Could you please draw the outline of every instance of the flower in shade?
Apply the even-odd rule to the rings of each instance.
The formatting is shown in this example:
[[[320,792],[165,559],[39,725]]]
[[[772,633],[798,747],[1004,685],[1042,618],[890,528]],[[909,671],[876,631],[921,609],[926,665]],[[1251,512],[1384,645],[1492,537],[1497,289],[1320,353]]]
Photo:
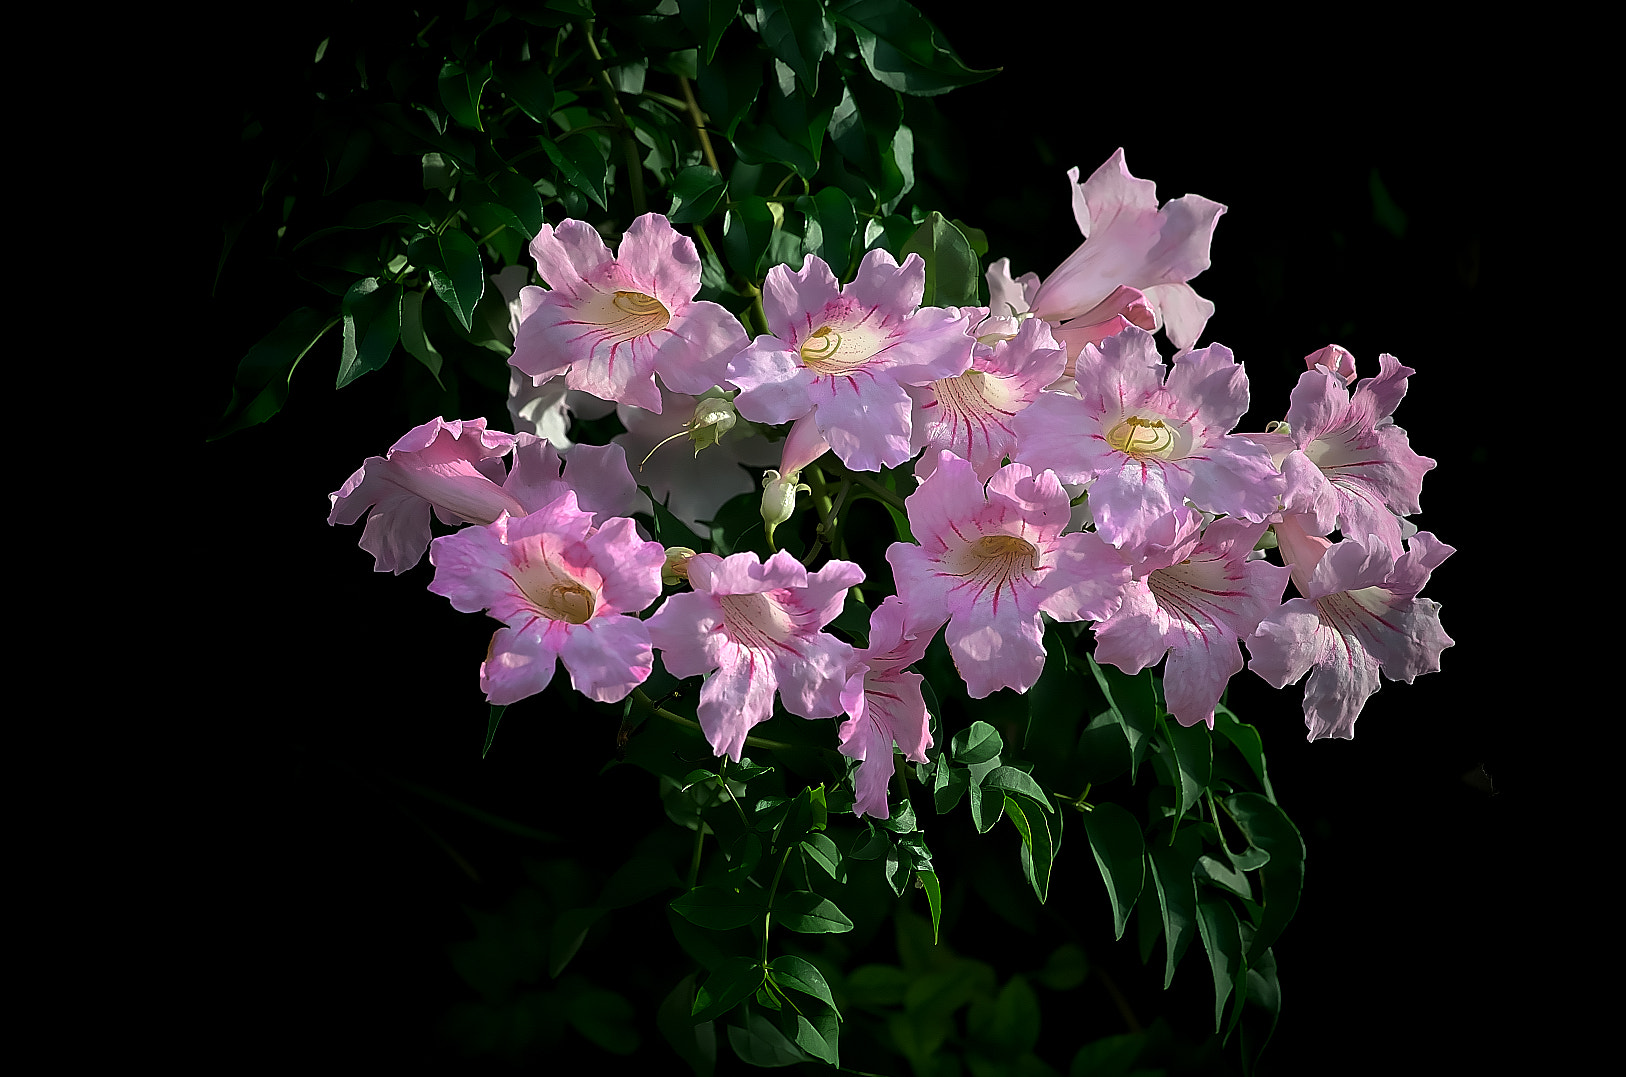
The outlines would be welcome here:
[[[1006,465],[984,487],[967,461],[941,451],[934,471],[906,501],[910,527],[920,544],[894,543],[886,550],[902,600],[918,622],[948,622],[945,639],[972,698],[981,698],[1004,686],[1023,693],[1037,681],[1045,662],[1041,611],[1058,620],[1102,619],[1118,607],[1131,572],[1120,556],[1093,533],[1061,534],[1070,519],[1069,499],[1053,472],[1034,474],[1025,464]]]
[[[446,525],[493,523],[502,513],[520,517],[558,497],[567,487],[581,490],[582,506],[602,521],[609,516],[629,514],[637,504],[637,491],[620,446],[575,446],[561,476],[561,457],[549,442],[529,434],[514,435],[485,429],[485,419],[446,421],[439,417],[408,432],[382,457],[370,457],[330,498],[329,524],[352,524],[370,512],[360,545],[375,556],[375,570],[402,573],[416,565],[430,544],[430,510]],[[506,469],[500,457],[513,450],[513,469]]]
[[[1409,548],[1397,558],[1385,544],[1369,536],[1347,537],[1336,543],[1308,534],[1299,518],[1289,517],[1272,526],[1301,598],[1292,599],[1267,616],[1248,639],[1249,668],[1278,689],[1309,675],[1303,703],[1309,740],[1327,738],[1352,739],[1355,722],[1366,701],[1380,688],[1379,675],[1409,683],[1422,674],[1439,670],[1441,653],[1455,642],[1442,629],[1438,603],[1418,596],[1433,570],[1455,551],[1425,531],[1411,537]]]
[[[1132,177],[1120,148],[1086,180],[1078,183],[1079,169],[1069,169],[1074,217],[1086,241],[1042,282],[1030,300],[1032,313],[1046,320],[1083,326],[1099,325],[1121,315],[1131,322],[1135,304],[1117,291],[1121,286],[1139,292],[1178,349],[1194,346],[1214,308],[1186,283],[1209,267],[1212,233],[1226,206],[1190,193],[1159,207],[1154,182]]]
[[[1134,675],[1168,655],[1164,678],[1167,709],[1184,725],[1213,724],[1215,708],[1230,678],[1244,668],[1239,640],[1251,634],[1262,619],[1279,605],[1289,570],[1246,556],[1268,525],[1223,518],[1202,528],[1202,515],[1182,508],[1160,523],[1161,534],[1140,550],[1146,558],[1136,565],[1121,608],[1095,625],[1097,659]]]
[[[1026,320],[1011,339],[975,346],[971,368],[961,374],[907,390],[914,401],[913,430],[914,446],[927,448],[916,467],[917,478],[924,478],[937,458],[936,450],[945,449],[970,462],[981,480],[989,479],[1017,445],[1011,420],[1063,373],[1067,355],[1052,337],[1048,324],[1037,319]]]
[[[724,381],[728,359],[747,342],[737,318],[716,303],[695,300],[700,287],[700,261],[692,241],[676,232],[664,215],[649,213],[634,220],[613,257],[597,231],[583,221],[567,220],[556,229],[544,224],[529,248],[550,290],[527,288],[520,294],[525,313],[517,331],[511,365],[536,380],[565,372],[568,387],[659,413],[663,404],[653,376],[658,373],[670,389],[695,396]]]
[[[575,492],[567,491],[537,511],[521,517],[501,516],[489,526],[467,528],[434,541],[429,556],[437,571],[428,589],[447,598],[460,612],[486,611],[506,626],[496,633],[481,671],[481,684],[491,704],[506,705],[540,692],[550,683],[558,662],[563,663],[576,690],[598,702],[620,701],[651,674],[653,658],[648,629],[635,615],[659,597],[666,554],[660,544],[641,540],[631,519],[614,518],[595,528],[592,515],[578,508]]]
[[[893,772],[893,748],[895,744],[908,760],[926,763],[925,750],[932,746],[928,714],[921,691],[922,675],[906,672],[905,667],[921,660],[940,623],[911,622],[901,598],[889,596],[871,613],[869,646],[857,652],[855,663],[842,694],[843,710],[850,716],[839,729],[840,752],[860,762],[855,774],[855,814],[888,819],[887,784]]]
[[[874,250],[865,257],[854,280],[842,288],[826,262],[810,254],[798,273],[778,265],[768,272],[761,299],[771,335],[760,335],[728,363],[728,377],[741,391],[735,402],[741,416],[758,423],[781,424],[812,415],[821,435],[848,468],[873,471],[903,463],[911,454],[911,402],[904,388],[961,374],[969,367],[973,340],[966,332],[967,320],[957,308],[918,308],[924,291],[924,262],[912,253],[900,267],[886,251]]]
[[[1228,349],[1218,345],[1177,355],[1172,370],[1165,367],[1148,332],[1131,327],[1080,354],[1076,371],[1078,397],[1048,392],[1013,420],[1018,439],[1015,459],[1032,467],[1053,469],[1064,482],[1090,482],[1089,503],[1099,533],[1116,546],[1136,547],[1147,541],[1151,526],[1190,499],[1200,509],[1259,522],[1277,510],[1283,480],[1265,449],[1244,437],[1228,434],[1248,407],[1247,377]]]
[[[817,573],[809,573],[794,557],[782,550],[764,562],[751,552],[723,557],[702,553],[687,558],[686,572],[693,591],[672,595],[645,623],[667,670],[679,677],[705,675],[696,714],[715,753],[738,761],[749,729],[771,716],[776,691],[789,712],[807,718],[830,718],[842,711],[841,695],[854,654],[851,647],[822,630],[841,610],[848,588],[863,581],[863,569],[849,561],[831,560]]]

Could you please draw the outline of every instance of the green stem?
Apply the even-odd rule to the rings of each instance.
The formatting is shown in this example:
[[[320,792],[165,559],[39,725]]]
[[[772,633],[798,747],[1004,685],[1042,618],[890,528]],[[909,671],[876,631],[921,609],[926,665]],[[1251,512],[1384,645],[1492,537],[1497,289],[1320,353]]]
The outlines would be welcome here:
[[[615,88],[604,65],[603,57],[594,38],[593,20],[587,19],[584,24],[586,43],[598,66],[598,79],[602,84],[606,99],[618,122],[628,178],[631,198],[635,214],[642,215],[646,210],[642,171],[630,121],[619,103]]]
[[[764,923],[761,959],[762,963],[765,969],[768,962],[768,946],[772,907],[778,884],[792,848],[787,846],[769,888],[767,906],[764,916]]]
[[[632,697],[637,704],[649,712],[685,728],[704,732],[698,722],[660,707],[639,689],[634,689]],[[771,750],[780,750],[794,747],[790,744],[747,735],[744,743],[749,746]]]
[[[830,463],[841,472],[844,477],[866,488],[872,495],[899,510],[907,512],[905,499],[865,473],[850,470],[833,458]]]
[[[721,168],[705,127],[704,115],[699,106],[690,83],[686,77],[679,75],[679,81],[692,122],[696,131],[703,154],[710,167],[720,174]]]

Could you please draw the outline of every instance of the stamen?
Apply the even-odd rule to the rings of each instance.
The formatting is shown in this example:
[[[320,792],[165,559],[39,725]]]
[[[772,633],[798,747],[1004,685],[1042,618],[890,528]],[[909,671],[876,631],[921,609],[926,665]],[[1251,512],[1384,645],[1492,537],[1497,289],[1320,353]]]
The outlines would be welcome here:
[[[1124,419],[1107,434],[1106,440],[1114,450],[1134,455],[1161,455],[1167,453],[1175,445],[1175,431],[1160,419],[1147,419],[1140,416],[1129,416]]]
[[[842,341],[842,335],[829,326],[824,326],[813,332],[799,350],[802,361],[806,364],[831,359],[839,349]]]

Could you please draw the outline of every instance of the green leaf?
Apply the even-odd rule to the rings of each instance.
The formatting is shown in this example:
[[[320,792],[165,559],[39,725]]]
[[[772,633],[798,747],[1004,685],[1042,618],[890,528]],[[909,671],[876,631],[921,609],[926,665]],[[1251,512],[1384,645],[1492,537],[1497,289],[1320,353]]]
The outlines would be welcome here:
[[[1215,858],[1204,855],[1198,857],[1194,871],[1194,878],[1200,881],[1210,882],[1246,900],[1252,900],[1252,889],[1245,875]]]
[[[818,968],[802,958],[788,954],[777,957],[769,964],[770,978],[779,986],[792,988],[822,1001],[833,1008],[836,1004],[826,980]]]
[[[922,306],[960,306],[976,304],[978,298],[979,270],[977,259],[964,235],[940,213],[933,211],[904,245],[899,256],[900,263],[910,253],[920,254],[925,263],[925,289]]]
[[[483,130],[479,115],[479,104],[484,87],[491,77],[491,66],[487,62],[471,69],[456,61],[449,61],[442,66],[438,79],[440,96],[448,111],[458,123],[474,130]]]
[[[720,173],[706,165],[696,165],[684,169],[675,176],[670,188],[673,201],[667,217],[674,223],[690,223],[703,221],[711,215],[727,192],[727,185]]]
[[[807,217],[807,224],[804,245],[807,251],[827,261],[838,280],[845,280],[852,262],[854,241],[858,234],[858,219],[851,200],[845,192],[833,187],[821,188],[814,196],[801,196],[795,206]]]
[[[592,924],[601,918],[606,910],[599,908],[576,908],[563,911],[554,923],[550,931],[548,973],[551,978],[557,978],[578,950]]]
[[[891,0],[835,0],[830,7],[831,16],[855,29],[863,61],[877,80],[897,91],[928,97],[987,79],[1000,69],[975,70],[966,66],[930,22],[909,4]]]
[[[1023,837],[1023,846],[1021,860],[1024,874],[1041,903],[1046,901],[1052,866],[1059,842],[1061,821],[1059,815],[1054,819],[1055,833],[1050,830],[1051,822],[1045,814],[1049,806],[1019,793],[1007,793],[1005,797],[1006,812]]]
[[[1134,816],[1116,804],[1102,802],[1084,815],[1083,822],[1091,850],[1107,888],[1113,913],[1115,938],[1122,938],[1129,914],[1140,894],[1144,879],[1145,847],[1140,826]]]
[[[1229,710],[1222,705],[1216,708],[1216,719],[1215,730],[1236,746],[1246,760],[1268,799],[1275,801],[1274,794],[1267,774],[1261,736],[1256,728],[1241,721]]]
[[[1279,807],[1262,795],[1245,792],[1225,798],[1221,804],[1253,846],[1269,854],[1269,860],[1259,871],[1262,893],[1263,911],[1249,949],[1249,960],[1257,959],[1280,935],[1296,911],[1303,885],[1305,846],[1297,828]]]
[[[833,902],[810,891],[786,892],[775,897],[771,912],[772,920],[790,930],[806,933],[843,933],[853,929],[853,923]]]
[[[506,709],[506,705],[492,705],[490,709],[487,732],[481,754],[483,759],[488,755],[500,720]]]
[[[1205,895],[1199,900],[1197,912],[1198,927],[1204,946],[1208,953],[1215,984],[1216,1000],[1216,1031],[1223,1027],[1226,1002],[1236,985],[1242,978],[1246,969],[1239,923],[1235,912],[1228,901],[1217,895]]]
[[[1148,1035],[1144,1032],[1134,1032],[1105,1037],[1086,1044],[1075,1055],[1069,1070],[1069,1077],[1129,1077],[1133,1075],[1162,1074],[1163,1070],[1132,1069],[1147,1043]]]
[[[940,757],[936,765],[933,789],[934,807],[938,814],[946,814],[951,811],[968,789],[969,783],[969,772],[965,768],[951,766],[944,757]]]
[[[1244,1061],[1251,1073],[1275,1029],[1280,1015],[1281,996],[1276,963],[1272,950],[1267,949],[1249,964],[1246,977],[1245,1000],[1263,1010],[1269,1019],[1268,1025],[1261,1033],[1252,1021],[1244,1019],[1241,1032]]]
[[[711,65],[724,31],[735,21],[741,0],[679,0],[681,17],[694,36],[703,42],[700,58],[703,68]]]
[[[835,48],[835,31],[825,14],[821,0],[758,0],[759,32],[764,43],[775,56],[795,72],[803,91],[809,95],[816,94],[819,63],[823,56]]]
[[[787,1014],[785,1020],[794,1024],[794,1042],[800,1047],[831,1066],[838,1066],[839,1019],[833,1007],[806,1005],[802,1013]]]
[[[917,871],[917,877],[926,893],[930,912],[934,945],[938,942],[942,902],[941,886],[939,878],[934,870],[922,869]]]
[[[758,990],[765,980],[765,969],[752,959],[743,957],[730,957],[715,967],[697,993],[690,1014],[691,1020],[705,1020],[725,1014]]]
[[[627,1055],[636,1052],[642,1040],[634,1021],[636,1012],[630,1001],[619,993],[598,987],[584,987],[565,992],[564,1017],[577,1032],[604,1051],[619,1055]]]
[[[544,222],[542,198],[531,182],[516,172],[504,171],[497,174],[493,182],[493,188],[500,201],[500,208],[513,218],[515,224],[528,240],[534,239]]]
[[[546,123],[553,109],[554,97],[554,86],[544,64],[532,62],[503,72],[499,80],[504,92],[525,114],[538,123]]]
[[[951,741],[951,757],[959,764],[968,765],[990,761],[997,758],[1003,749],[1003,738],[993,726],[985,722],[975,721],[970,727],[956,734]]]
[[[807,1061],[807,1055],[788,1039],[762,1013],[748,1012],[745,1027],[730,1025],[727,1030],[730,1045],[741,1059],[751,1065],[768,1068],[785,1066]]]
[[[734,50],[732,46],[724,62],[712,63],[701,68],[697,82],[699,102],[712,125],[721,128],[723,135],[732,142],[743,118],[748,115],[763,89],[764,81],[760,51],[754,48],[747,51]]]
[[[1001,766],[985,776],[980,784],[985,790],[992,788],[1027,795],[1042,811],[1051,812],[1055,811],[1048,802],[1048,796],[1040,785],[1028,774],[1014,767],[1008,766]]]
[[[1005,797],[1000,790],[985,791],[977,784],[973,782],[969,789],[970,805],[974,823],[980,833],[987,833],[1004,814]]]
[[[689,974],[679,981],[658,1007],[656,1019],[658,1029],[697,1077],[711,1077],[715,1070],[716,1054],[715,1028],[711,1021],[694,1022],[690,1016],[696,992],[694,974]]]
[[[608,169],[607,161],[597,139],[589,131],[578,135],[564,137],[558,143],[545,136],[538,136],[540,145],[568,183],[591,199],[601,208],[608,208],[604,184]]]
[[[1194,804],[1198,804],[1212,774],[1212,743],[1209,731],[1205,725],[1199,724],[1186,727],[1170,716],[1159,720],[1158,725],[1170,750],[1178,778],[1176,789],[1176,820],[1183,816]]]
[[[723,251],[735,273],[748,280],[755,281],[761,277],[760,264],[768,248],[775,226],[775,219],[765,199],[760,196],[751,196],[734,203],[724,218]]]
[[[484,294],[485,276],[479,253],[473,241],[464,232],[452,230],[440,235],[426,234],[412,241],[408,249],[408,256],[414,264],[426,270],[436,294],[452,311],[465,331],[472,331],[474,310]]]
[[[374,276],[354,282],[344,297],[341,306],[343,314],[343,345],[335,387],[342,388],[365,373],[379,369],[387,362],[399,339],[402,319],[402,289],[400,285],[381,281]]]
[[[320,229],[303,238],[294,249],[299,250],[318,238],[343,231],[364,230],[388,224],[407,223],[428,229],[433,223],[432,217],[420,206],[409,202],[385,200],[365,203],[356,207],[347,213],[341,224]]]
[[[1196,931],[1196,888],[1193,873],[1202,846],[1200,832],[1195,828],[1187,828],[1177,833],[1173,846],[1154,841],[1148,848],[1148,858],[1161,910],[1166,949],[1165,990],[1172,981],[1175,969]]]
[[[1093,675],[1107,699],[1113,720],[1121,725],[1131,751],[1131,782],[1153,742],[1158,710],[1150,669],[1134,676],[1126,674],[1114,667],[1098,664],[1092,652],[1086,656]]]
[[[403,294],[402,306],[401,342],[404,348],[427,368],[443,390],[445,386],[439,377],[444,358],[428,339],[423,326],[422,309],[425,293],[417,291],[408,291]],[[489,751],[489,738],[486,746]]]
[[[996,1057],[1018,1058],[1033,1051],[1038,1039],[1040,1028],[1040,1008],[1037,996],[1023,975],[1014,975],[1002,988],[990,1007],[980,1007],[974,1003],[968,1029],[970,1035]]]
[[[767,910],[758,896],[739,893],[727,887],[712,885],[701,885],[669,902],[672,909],[699,926],[715,930],[724,930],[759,923]]]
[[[833,879],[842,880],[845,874],[842,864],[842,857],[839,849],[826,834],[815,832],[808,836],[800,843],[805,855],[816,863]]]
[[[211,441],[264,421],[280,411],[287,398],[292,375],[299,362],[325,333],[341,320],[303,306],[291,314],[252,347],[239,363],[234,379],[230,400]]]

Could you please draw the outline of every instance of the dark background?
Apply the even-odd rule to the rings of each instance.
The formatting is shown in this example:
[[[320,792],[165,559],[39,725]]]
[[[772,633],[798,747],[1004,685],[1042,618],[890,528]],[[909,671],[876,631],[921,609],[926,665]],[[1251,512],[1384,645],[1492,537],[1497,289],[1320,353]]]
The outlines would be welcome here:
[[[1446,48],[1449,36],[1418,27],[1405,45],[1355,31],[1269,49],[1245,27],[1163,26],[1130,17],[1080,36],[1030,8],[1011,14],[927,9],[972,67],[1006,66],[992,81],[918,104],[917,173],[947,214],[984,229],[1015,271],[1047,273],[1078,244],[1063,170],[1089,172],[1122,145],[1132,174],[1155,180],[1162,199],[1195,192],[1226,204],[1198,292],[1218,305],[1203,341],[1226,343],[1248,367],[1255,403],[1245,429],[1282,416],[1304,355],[1331,341],[1351,349],[1367,375],[1385,350],[1418,371],[1395,418],[1440,466],[1426,478],[1418,525],[1459,549],[1427,588],[1455,641],[1438,675],[1384,688],[1365,708],[1353,741],[1305,744],[1297,688],[1277,693],[1246,672],[1232,683],[1231,706],[1263,730],[1276,794],[1309,843],[1306,889],[1296,920],[1276,946],[1285,1004],[1264,1073],[1363,1072],[1395,1062],[1504,1071],[1534,1040],[1563,981],[1531,924],[1532,890],[1559,886],[1537,852],[1549,835],[1534,814],[1546,761],[1514,631],[1530,625],[1509,615],[1509,558],[1510,505],[1518,471],[1508,439],[1508,377],[1534,362],[1516,347],[1537,317],[1520,201],[1531,193],[1510,180],[1504,122],[1516,91],[1495,77],[1501,57]],[[287,411],[266,425],[191,451],[212,529],[189,557],[200,617],[187,666],[202,673],[174,758],[175,832],[191,883],[165,920],[201,959],[204,1019],[184,1037],[227,1058],[446,1065],[433,1026],[449,1006],[471,995],[452,970],[446,946],[473,935],[465,909],[498,907],[535,849],[415,791],[424,787],[543,828],[562,810],[602,848],[634,840],[655,822],[652,778],[624,767],[593,777],[614,752],[614,728],[558,719],[539,704],[512,708],[489,759],[478,757],[486,719],[475,676],[491,627],[427,593],[427,563],[400,579],[373,573],[356,528],[327,528],[325,495],[422,417],[394,412],[388,370],[334,394],[335,333],[301,367]],[[291,16],[211,72],[205,144],[220,184],[198,196],[222,220],[245,179],[234,125],[244,103],[292,91],[323,30]],[[199,335],[198,440],[222,406],[235,360],[289,308],[276,279],[239,258],[209,300],[209,272],[194,282],[210,331]],[[1079,834],[1050,900],[1073,916],[1107,920],[1106,904]],[[1164,1004],[1127,942],[1090,952],[1149,1014]],[[1074,1015],[1051,1005],[1044,1018],[1063,1033]],[[1080,995],[1079,1010],[1108,1008],[1105,995]],[[1207,980],[1196,954],[1180,977]]]

